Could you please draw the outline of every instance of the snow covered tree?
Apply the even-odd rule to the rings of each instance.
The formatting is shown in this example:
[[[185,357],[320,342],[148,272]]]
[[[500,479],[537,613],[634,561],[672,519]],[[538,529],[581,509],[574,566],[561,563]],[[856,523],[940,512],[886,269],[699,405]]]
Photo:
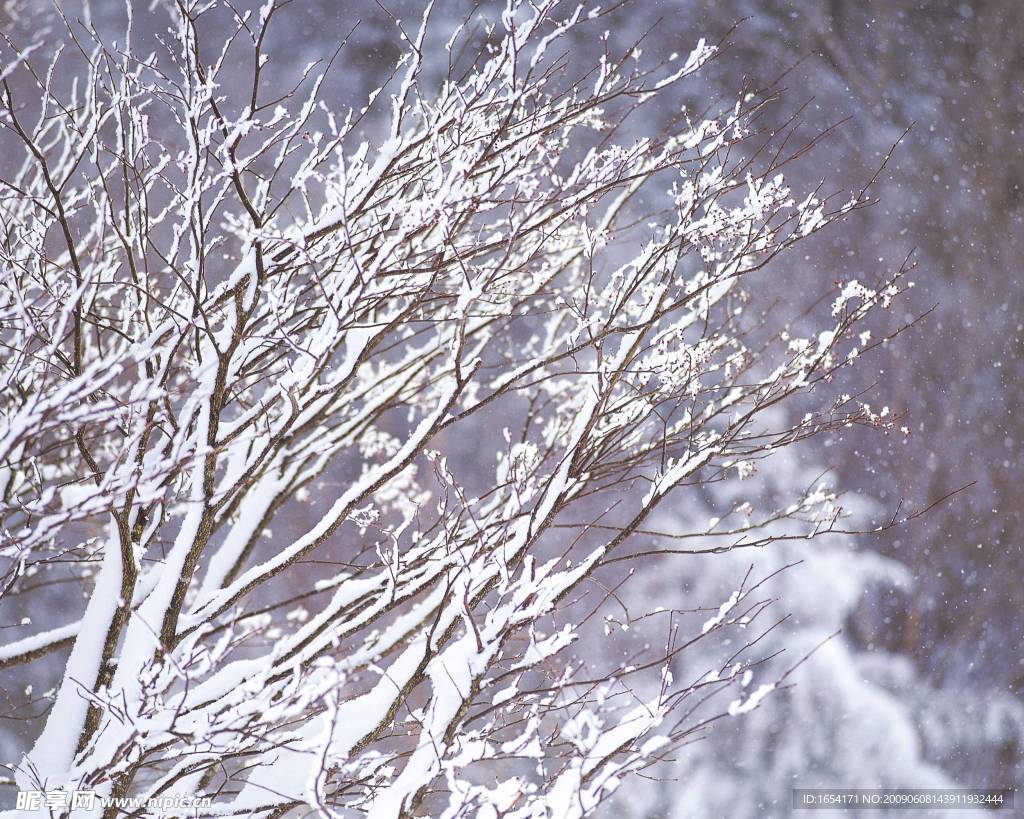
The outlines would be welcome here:
[[[839,280],[812,338],[792,337],[785,304],[753,305],[743,282],[805,238],[870,203],[866,192],[792,194],[780,172],[817,143],[757,129],[771,95],[749,91],[717,112],[679,112],[666,133],[638,134],[635,114],[715,56],[713,45],[648,61],[637,47],[578,72],[565,53],[571,31],[604,38],[600,9],[511,0],[496,20],[467,21],[446,40],[448,75],[436,84],[423,78],[429,6],[388,83],[360,110],[337,110],[322,97],[330,59],[286,83],[273,69],[270,29],[282,12],[273,1],[247,13],[224,1],[168,3],[169,32],[154,52],[134,44],[131,22],[119,44],[67,19],[63,47],[44,65],[32,44],[5,43],[0,122],[14,161],[0,181],[0,545],[2,565],[3,674],[47,656],[62,658],[33,746],[9,768],[21,789],[89,788],[108,798],[210,795],[209,815],[585,816],[621,784],[709,723],[690,706],[713,691],[735,687],[732,713],[750,712],[789,672],[748,691],[741,682],[759,661],[755,620],[767,607],[752,576],[687,632],[686,612],[656,604],[615,633],[626,657],[601,663],[572,653],[578,636],[614,622],[618,587],[650,552],[649,516],[725,478],[746,475],[775,450],[854,422],[891,429],[894,418],[828,386],[860,353],[886,341],[862,325],[904,290],[905,266],[869,284]],[[834,533],[842,516],[834,495],[813,486],[778,509],[737,504],[738,527],[693,532],[715,552],[779,539]],[[686,648],[740,626],[746,635],[725,668],[677,682],[668,669]],[[53,623],[71,588],[86,602],[64,622]],[[250,75],[244,94],[223,79],[243,64]],[[799,408],[794,422],[778,423],[781,404]],[[387,123],[381,134],[370,124],[379,109]]]

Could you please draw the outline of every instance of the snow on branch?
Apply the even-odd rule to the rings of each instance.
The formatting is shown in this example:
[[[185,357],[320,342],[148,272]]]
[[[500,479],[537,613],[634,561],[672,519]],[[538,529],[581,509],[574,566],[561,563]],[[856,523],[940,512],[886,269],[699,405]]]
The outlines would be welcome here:
[[[215,797],[209,815],[433,816],[586,816],[634,773],[698,730],[677,711],[689,694],[738,680],[748,662],[684,685],[662,671],[683,643],[637,650],[624,662],[591,662],[574,652],[613,602],[652,512],[732,469],[744,476],[770,451],[848,423],[891,424],[884,414],[821,397],[829,381],[868,344],[860,323],[903,291],[903,271],[843,287],[813,338],[799,339],[755,303],[746,282],[793,245],[867,203],[791,192],[778,169],[805,151],[765,152],[755,122],[766,99],[749,97],[668,133],[637,135],[622,127],[633,111],[662,100],[716,54],[702,39],[689,54],[651,63],[634,53],[580,69],[570,57],[572,37],[600,37],[599,14],[552,0],[509,0],[482,42],[467,26],[449,41],[450,73],[436,84],[423,79],[433,24],[427,9],[390,84],[361,113],[334,110],[322,94],[329,64],[308,66],[282,96],[268,88],[266,32],[286,10],[272,3],[249,17],[217,1],[170,5],[167,33],[153,55],[66,21],[65,46],[46,66],[30,48],[4,55],[0,126],[15,159],[0,186],[0,545],[3,605],[43,606],[55,584],[80,590],[86,603],[70,624],[5,631],[0,665],[12,666],[70,647],[33,746],[16,768],[22,787],[88,787],[111,797],[192,790]],[[818,494],[749,522],[744,537],[756,542],[760,526],[789,518],[809,537],[834,524],[832,496]],[[694,641],[750,620],[764,607],[741,588],[693,633]],[[783,430],[763,421],[774,406],[799,399],[812,410]],[[770,686],[729,707],[733,714],[753,708]],[[246,83],[230,73],[241,64],[256,66]]]

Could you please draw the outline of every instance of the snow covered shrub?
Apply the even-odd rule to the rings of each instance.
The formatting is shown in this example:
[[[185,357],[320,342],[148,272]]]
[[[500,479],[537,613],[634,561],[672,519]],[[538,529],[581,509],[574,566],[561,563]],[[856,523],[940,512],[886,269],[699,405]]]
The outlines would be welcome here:
[[[788,671],[747,692],[741,682],[758,661],[755,620],[765,606],[753,576],[686,633],[673,603],[617,621],[617,588],[652,548],[644,524],[655,511],[728,477],[748,477],[770,452],[852,422],[888,427],[893,419],[826,386],[859,353],[885,340],[861,325],[903,290],[903,268],[867,285],[841,280],[809,338],[795,335],[785,304],[753,305],[743,282],[796,243],[868,203],[866,194],[791,193],[779,170],[808,151],[791,133],[759,134],[756,117],[771,100],[749,92],[716,113],[682,111],[666,134],[630,133],[635,113],[715,56],[704,41],[685,55],[608,54],[580,75],[565,56],[566,33],[578,28],[603,37],[599,10],[511,0],[498,18],[458,29],[446,43],[450,70],[440,84],[422,79],[430,9],[391,78],[364,110],[336,110],[322,95],[329,61],[288,82],[275,73],[267,32],[281,15],[272,1],[252,14],[209,0],[168,5],[169,32],[153,49],[133,43],[132,25],[116,45],[74,21],[49,64],[29,44],[6,43],[1,120],[8,170],[0,182],[0,543],[3,635],[2,672],[56,660],[53,689],[34,694],[21,681],[11,709],[37,731],[12,773],[20,789],[89,788],[104,797],[210,795],[209,815],[586,816],[634,772],[657,761],[707,723],[689,708],[711,690],[735,687],[734,713],[752,711]],[[805,539],[836,529],[835,497],[814,487],[777,509],[742,508],[740,528],[706,548],[770,544],[782,519]],[[727,668],[677,682],[668,667],[683,650],[739,623],[749,637]],[[604,663],[572,653],[579,634],[605,626],[626,656]],[[767,411],[784,403],[800,407],[793,423],[771,424]],[[240,66],[252,67],[246,89],[225,79]]]
[[[758,652],[763,661],[745,671],[736,691],[724,690],[700,707],[708,717],[724,710],[730,717],[715,721],[696,744],[680,751],[671,765],[662,764],[646,773],[660,782],[643,788],[623,787],[614,797],[615,815],[633,819],[699,819],[728,816],[732,819],[773,819],[792,815],[792,788],[928,788],[958,787],[957,779],[930,761],[918,727],[935,708],[935,696],[906,657],[881,651],[863,651],[849,639],[849,619],[871,589],[890,593],[911,588],[916,582],[904,565],[867,550],[854,550],[851,537],[835,535],[807,540],[786,520],[769,526],[775,540],[771,548],[753,551],[735,547],[719,554],[663,555],[636,572],[631,599],[641,596],[682,609],[696,601],[727,599],[748,570],[770,578],[759,589],[764,598],[782,601],[786,610],[774,613],[772,630],[758,629]],[[743,482],[722,483],[680,505],[652,514],[649,527],[667,533],[703,531],[707,542],[724,537],[744,512],[726,514],[753,493],[765,503],[785,504],[792,487],[824,481],[820,466],[798,460],[799,450],[788,447],[761,462],[762,484],[755,489]],[[675,657],[671,671],[678,679],[707,673],[705,669],[731,669],[734,651],[748,639],[744,623]],[[809,654],[787,677],[786,684],[749,713],[740,713],[742,703],[766,681],[772,682]],[[883,512],[851,498],[845,506],[855,520]],[[895,810],[893,817],[919,815],[920,810]],[[717,515],[722,517],[713,527],[706,522]]]

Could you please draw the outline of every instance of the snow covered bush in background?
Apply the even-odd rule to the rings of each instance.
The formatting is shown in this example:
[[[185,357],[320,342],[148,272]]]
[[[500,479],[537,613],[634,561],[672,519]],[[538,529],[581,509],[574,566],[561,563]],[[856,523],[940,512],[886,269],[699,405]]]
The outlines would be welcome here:
[[[903,291],[905,269],[836,284],[814,336],[794,337],[784,303],[753,305],[742,282],[796,243],[868,203],[866,194],[792,193],[779,172],[814,144],[756,129],[766,97],[749,93],[715,113],[681,111],[669,132],[637,136],[626,124],[716,54],[707,44],[660,61],[609,52],[581,76],[565,60],[566,35],[577,27],[603,38],[599,9],[512,0],[500,16],[452,33],[448,77],[434,86],[420,80],[429,10],[388,84],[368,103],[386,109],[389,132],[371,144],[360,130],[366,110],[337,110],[319,94],[330,59],[291,81],[276,74],[266,35],[281,11],[272,2],[249,14],[217,1],[170,6],[167,33],[155,53],[133,46],[131,27],[117,45],[69,20],[63,47],[48,65],[30,43],[5,46],[0,126],[17,159],[0,182],[0,465],[0,616],[6,626],[0,661],[6,677],[47,655],[63,658],[51,691],[21,685],[11,715],[35,709],[37,733],[8,782],[24,789],[87,788],[113,797],[193,793],[214,797],[214,815],[588,815],[632,773],[656,763],[712,722],[693,707],[711,692],[732,690],[728,713],[750,713],[789,677],[792,663],[745,687],[761,660],[762,576],[740,577],[691,630],[674,597],[621,620],[616,588],[653,555],[647,528],[654,514],[729,478],[749,476],[773,451],[855,422],[891,429],[894,419],[828,387],[839,371],[885,338],[862,325]],[[737,501],[738,530],[721,540],[712,522],[690,535],[715,541],[714,553],[799,535],[805,541],[839,530],[843,516],[834,495],[814,486],[775,509]],[[586,657],[573,650],[579,636],[613,628],[622,656]],[[253,68],[246,93],[226,93],[219,77],[242,63]],[[742,628],[725,668],[700,648]],[[708,658],[701,673],[672,671],[693,654]],[[797,420],[780,424],[776,406],[793,404]]]
[[[734,819],[766,819],[791,815],[793,788],[931,788],[950,788],[967,786],[927,760],[917,724],[929,724],[942,704],[906,658],[877,649],[871,653],[858,649],[845,633],[866,597],[905,592],[915,583],[906,568],[893,560],[853,547],[850,539],[835,535],[810,541],[797,535],[785,521],[771,526],[775,540],[769,549],[732,548],[721,554],[668,554],[637,571],[632,599],[644,597],[677,606],[728,598],[740,577],[751,571],[770,578],[759,590],[764,598],[782,601],[786,609],[756,646],[765,661],[751,668],[740,681],[741,691],[754,692],[813,651],[813,656],[792,671],[785,685],[749,714],[728,705],[745,695],[726,690],[701,707],[710,715],[725,711],[730,715],[713,723],[698,741],[677,753],[673,765],[662,765],[648,772],[659,784],[642,788],[624,788],[615,798],[616,815],[638,819],[728,816]],[[735,483],[720,486],[652,516],[650,527],[665,534],[705,529],[707,540],[729,538],[736,515],[716,519],[723,509],[733,509],[751,494],[782,504],[793,486],[824,481],[820,469],[799,462],[790,449],[779,451],[763,462],[759,489]],[[732,666],[735,649],[746,642],[744,623],[717,641],[703,641],[675,661],[672,670],[678,679]],[[857,519],[880,513],[857,499],[848,499],[845,508]],[[950,736],[949,727],[936,727],[935,738]],[[906,810],[893,815],[918,815],[919,810]]]

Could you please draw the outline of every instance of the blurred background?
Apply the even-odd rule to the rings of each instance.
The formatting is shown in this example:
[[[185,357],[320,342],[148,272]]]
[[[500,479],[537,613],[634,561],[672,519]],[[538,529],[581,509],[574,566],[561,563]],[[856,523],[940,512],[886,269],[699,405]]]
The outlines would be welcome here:
[[[761,574],[795,559],[804,562],[776,580],[772,593],[793,616],[775,639],[796,655],[839,627],[843,633],[801,667],[794,688],[781,692],[745,718],[723,722],[652,781],[628,786],[609,814],[643,817],[788,816],[791,787],[1011,787],[1024,781],[1024,518],[1024,416],[1020,411],[1024,388],[1024,297],[1019,266],[1024,236],[1024,8],[1020,0],[718,0],[634,0],[580,34],[574,59],[583,64],[600,56],[600,29],[610,30],[610,51],[621,51],[642,38],[646,58],[688,52],[700,37],[727,44],[719,60],[648,116],[668,122],[685,102],[695,112],[727,103],[745,88],[774,85],[784,93],[773,114],[781,121],[798,110],[806,137],[842,121],[829,139],[787,173],[797,192],[826,180],[828,190],[862,188],[909,126],[873,190],[880,202],[776,263],[771,296],[824,291],[834,280],[864,277],[899,264],[911,251],[918,266],[907,317],[931,310],[926,318],[860,368],[858,389],[870,389],[872,403],[906,415],[909,438],[861,430],[809,442],[781,459],[755,491],[780,494],[827,468],[854,506],[879,519],[925,506],[970,483],[969,487],[914,522],[876,537],[688,561],[639,579],[633,593],[676,594],[680,599],[720,603],[753,561]],[[386,78],[402,47],[397,25],[375,0],[296,0],[281,14],[271,54],[283,77],[332,51],[355,26],[326,94],[340,108],[358,104]],[[0,25],[15,40],[41,30],[53,16],[49,3],[0,2]],[[482,5],[464,0],[438,0],[433,14],[435,71],[448,62],[440,44],[452,27]],[[125,14],[122,0],[93,0],[92,18],[99,30],[117,32]],[[4,757],[23,747],[32,726],[0,724]],[[386,0],[387,10],[414,27],[423,10],[423,0]],[[167,24],[139,2],[135,22],[142,36],[156,37]],[[680,518],[713,514],[716,498],[688,502]],[[83,14],[79,5],[63,3],[70,17]],[[41,683],[56,668],[31,671]],[[687,658],[696,667],[710,657]]]

